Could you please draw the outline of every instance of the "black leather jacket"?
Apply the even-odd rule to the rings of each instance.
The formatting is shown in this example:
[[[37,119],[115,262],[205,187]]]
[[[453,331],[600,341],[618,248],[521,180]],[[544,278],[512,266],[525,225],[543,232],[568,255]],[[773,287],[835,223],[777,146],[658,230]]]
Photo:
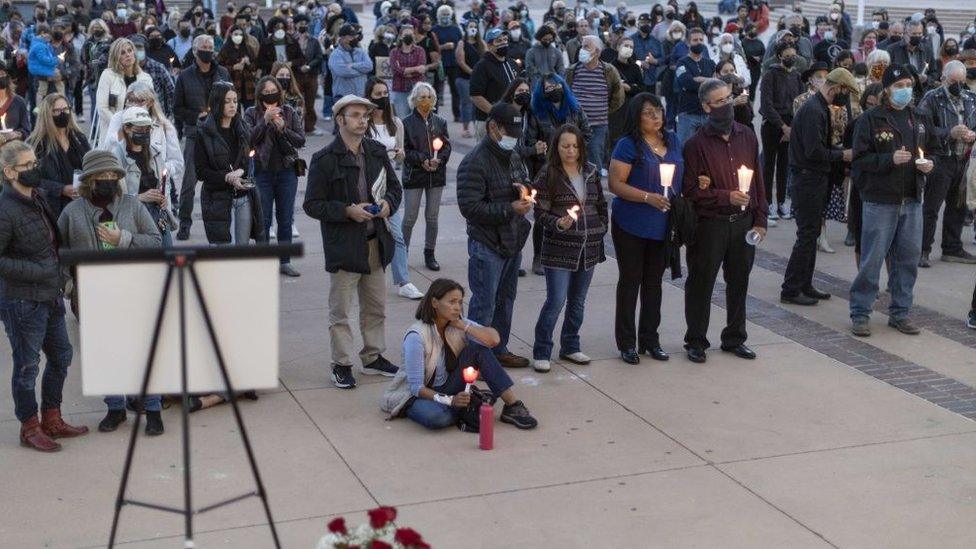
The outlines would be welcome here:
[[[916,112],[925,116],[929,124],[927,128],[935,137],[933,148],[928,153],[934,156],[953,156],[953,144],[949,135],[952,128],[960,123],[972,130],[976,127],[976,94],[964,89],[959,98],[963,108],[961,121],[947,89],[941,86],[926,93],[918,105]]]
[[[446,167],[451,154],[451,145],[448,134],[447,122],[442,118],[431,111],[426,120],[415,110],[403,119],[404,133],[404,148],[403,189],[444,187],[446,183]],[[440,161],[439,168],[433,172],[423,169],[422,164],[424,160],[433,159],[434,152],[432,144],[435,138],[440,138],[444,144],[436,156]]]

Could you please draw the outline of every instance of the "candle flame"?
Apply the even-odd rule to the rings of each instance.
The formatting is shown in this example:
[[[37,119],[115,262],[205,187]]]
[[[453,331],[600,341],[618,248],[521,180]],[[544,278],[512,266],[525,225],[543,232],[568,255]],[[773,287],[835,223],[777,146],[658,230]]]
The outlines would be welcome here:
[[[530,202],[535,203],[536,203],[536,199],[537,191],[538,190],[532,189],[527,198]]]
[[[923,151],[919,146],[918,151],[920,161],[921,160],[925,160]]]
[[[442,139],[438,137],[433,139],[432,144],[434,150],[438,152],[442,148],[444,143]]]
[[[477,380],[478,372],[474,367],[470,366],[463,369],[462,373],[464,381],[469,384],[473,383]]]
[[[639,68],[642,68],[643,62],[641,60],[637,60],[636,63]]]
[[[249,158],[253,158],[255,155],[255,150],[253,149],[251,149],[248,155]]]
[[[567,213],[574,221],[578,220],[578,213],[580,209],[578,205],[573,205],[567,212]]]
[[[7,129],[6,126],[5,122],[7,114],[5,113],[2,115],[0,115],[0,129],[4,129],[3,130]]]
[[[162,172],[162,176],[165,180],[166,176],[167,178],[168,170],[164,168],[164,170]]]
[[[62,53],[58,55],[58,59],[63,62],[65,59],[66,52],[62,52]]]

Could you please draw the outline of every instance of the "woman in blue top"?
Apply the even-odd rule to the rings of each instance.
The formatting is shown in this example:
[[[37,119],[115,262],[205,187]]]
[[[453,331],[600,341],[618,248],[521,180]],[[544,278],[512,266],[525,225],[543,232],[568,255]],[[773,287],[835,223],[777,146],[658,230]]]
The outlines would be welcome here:
[[[622,138],[616,144],[610,165],[609,190],[613,193],[611,233],[618,261],[619,277],[616,292],[615,336],[622,360],[631,364],[639,364],[639,354],[647,353],[656,360],[668,360],[669,356],[660,346],[658,331],[662,298],[662,275],[668,263],[666,243],[670,204],[669,197],[680,196],[683,167],[682,154],[675,135],[664,129],[664,108],[658,97],[649,93],[641,93],[629,100]],[[660,164],[675,164],[672,186],[668,193],[661,185]],[[634,317],[638,294],[641,300],[639,331],[635,331]]]
[[[521,429],[532,429],[538,424],[520,400],[515,397],[512,380],[504,370],[491,350],[500,340],[498,332],[493,328],[481,326],[463,318],[464,288],[452,279],[434,280],[417,308],[416,316],[417,322],[408,329],[403,342],[403,364],[387,388],[381,400],[381,409],[393,418],[405,416],[430,429],[444,428],[457,423],[459,412],[470,404],[470,394],[466,392],[462,371],[467,366],[475,367],[492,392],[505,402],[500,419]]]

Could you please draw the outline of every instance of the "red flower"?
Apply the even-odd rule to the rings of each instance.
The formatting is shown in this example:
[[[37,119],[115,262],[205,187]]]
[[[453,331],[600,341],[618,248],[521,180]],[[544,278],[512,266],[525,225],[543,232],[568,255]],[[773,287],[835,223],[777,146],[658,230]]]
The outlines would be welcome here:
[[[373,540],[370,545],[370,549],[392,549],[394,547],[382,541],[378,540]]]
[[[338,517],[331,521],[327,525],[329,532],[335,534],[343,536],[349,534],[343,517]]]
[[[370,524],[373,529],[379,529],[384,527],[389,523],[395,520],[397,515],[396,509],[392,507],[384,506],[368,511],[368,515],[370,519]]]
[[[406,547],[411,548],[420,546],[420,544],[424,543],[420,534],[411,528],[401,528],[396,531],[394,539],[398,543]]]

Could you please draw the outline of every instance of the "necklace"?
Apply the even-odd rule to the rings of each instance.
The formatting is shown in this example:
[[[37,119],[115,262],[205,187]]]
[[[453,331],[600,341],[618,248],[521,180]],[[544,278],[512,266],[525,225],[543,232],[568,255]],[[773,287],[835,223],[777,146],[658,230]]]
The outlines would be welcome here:
[[[663,156],[666,152],[666,146],[663,142],[657,143],[652,142],[648,139],[644,137],[645,143],[650,147],[653,152],[659,156]]]

